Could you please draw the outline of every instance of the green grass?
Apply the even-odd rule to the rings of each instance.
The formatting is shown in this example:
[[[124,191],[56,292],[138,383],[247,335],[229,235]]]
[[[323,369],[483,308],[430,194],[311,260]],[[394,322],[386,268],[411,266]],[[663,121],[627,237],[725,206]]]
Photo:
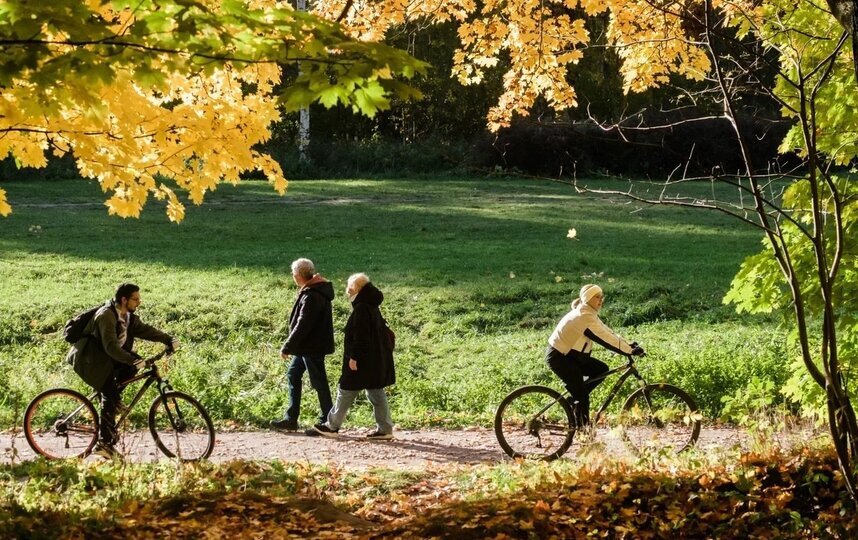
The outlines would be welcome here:
[[[0,427],[14,423],[31,396],[54,385],[82,386],[64,360],[67,347],[57,332],[68,317],[109,297],[118,282],[133,281],[142,286],[142,319],[178,336],[184,345],[168,376],[175,387],[198,396],[217,419],[258,426],[282,414],[286,400],[284,364],[277,356],[296,291],[289,272],[290,261],[301,256],[312,258],[323,275],[334,281],[338,295],[334,304],[338,349],[327,361],[331,385],[336,386],[340,370],[341,332],[350,309],[342,292],[348,275],[364,270],[385,293],[383,311],[397,333],[397,384],[390,390],[394,420],[402,426],[488,423],[500,398],[519,384],[558,383],[542,362],[545,340],[582,283],[599,282],[608,295],[603,318],[621,333],[642,343],[650,353],[640,366],[651,380],[670,380],[690,390],[712,416],[719,412],[721,396],[734,393],[754,375],[782,383],[785,333],[767,321],[738,317],[720,302],[743,257],[761,248],[758,232],[718,214],[665,207],[637,207],[620,200],[586,199],[564,185],[520,179],[294,181],[283,199],[264,182],[250,181],[212,193],[201,207],[189,206],[184,224],[170,224],[159,201],[151,202],[139,220],[108,217],[97,183],[77,180],[3,182],[15,213],[0,222]],[[372,415],[367,401],[361,400],[347,422],[369,424]],[[307,423],[316,415],[317,401],[308,386],[302,416]],[[569,228],[577,229],[577,240],[565,237]]]

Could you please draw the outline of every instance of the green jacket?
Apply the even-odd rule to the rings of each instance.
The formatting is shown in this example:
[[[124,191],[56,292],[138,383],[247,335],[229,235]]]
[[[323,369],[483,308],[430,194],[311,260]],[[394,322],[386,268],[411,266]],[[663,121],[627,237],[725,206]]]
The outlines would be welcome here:
[[[117,310],[112,299],[99,309],[87,326],[83,337],[72,346],[66,358],[67,362],[72,365],[76,373],[88,384],[96,390],[100,390],[114,370],[114,361],[133,365],[137,356],[132,354],[135,337],[150,341],[159,342],[169,345],[173,340],[171,336],[151,326],[144,324],[135,314],[131,314],[126,342],[121,348],[118,341],[119,326]]]

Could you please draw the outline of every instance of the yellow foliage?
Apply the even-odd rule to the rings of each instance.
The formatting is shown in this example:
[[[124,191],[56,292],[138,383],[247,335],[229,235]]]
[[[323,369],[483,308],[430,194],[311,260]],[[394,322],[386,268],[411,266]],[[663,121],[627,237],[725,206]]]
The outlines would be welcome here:
[[[590,16],[609,11],[608,45],[615,46],[623,62],[622,71],[626,91],[637,92],[666,83],[672,73],[696,80],[702,79],[711,67],[705,50],[690,39],[682,25],[682,11],[695,9],[696,0],[681,0],[659,4],[646,0],[523,0],[513,1],[485,0],[480,6],[469,0],[357,0],[350,3],[345,0],[322,0],[316,4],[316,13],[331,19],[340,18],[353,35],[365,40],[381,40],[391,27],[410,21],[457,22],[460,45],[453,58],[453,74],[462,85],[477,84],[483,81],[487,69],[495,68],[502,53],[509,58],[509,67],[503,78],[503,93],[488,114],[488,126],[493,130],[508,126],[514,114],[526,116],[538,97],[542,97],[557,111],[577,106],[576,95],[567,78],[569,68],[581,59],[590,39],[581,15]],[[721,6],[742,9],[733,1],[721,0]]]
[[[168,70],[168,57],[157,57],[152,71],[166,73],[165,77],[136,82],[129,71],[101,88],[93,80],[75,80],[40,93],[41,99],[33,99],[32,75],[39,72],[40,65],[34,65],[0,90],[0,156],[14,155],[21,166],[44,167],[48,150],[59,156],[72,151],[81,174],[98,181],[103,190],[112,194],[106,203],[110,213],[125,217],[138,216],[149,196],[163,196],[170,220],[181,221],[185,210],[172,191],[164,191],[155,178],[171,177],[197,205],[222,182],[238,183],[243,172],[260,169],[279,193],[284,193],[288,184],[277,162],[251,148],[271,137],[268,126],[281,118],[272,93],[281,80],[277,64],[232,65],[191,74]],[[712,67],[698,36],[689,36],[682,14],[701,8],[699,0],[672,0],[661,3],[644,0],[418,0],[320,0],[313,5],[316,14],[341,22],[350,34],[364,40],[382,40],[390,28],[412,21],[435,23],[452,22],[458,26],[459,48],[454,52],[452,74],[463,84],[479,84],[503,57],[508,60],[502,92],[486,117],[492,131],[509,125],[514,115],[526,116],[540,96],[557,111],[578,106],[575,90],[569,83],[568,71],[581,60],[590,42],[584,19],[607,11],[610,22],[606,34],[607,44],[615,47],[622,61],[622,74],[626,92],[637,92],[666,83],[673,74],[700,81]],[[713,0],[713,5],[729,16],[751,18],[760,14],[759,2],[751,0]],[[131,21],[132,11],[112,12],[110,3],[86,0],[85,5],[113,23],[117,34]],[[287,6],[288,1],[252,0],[254,7]],[[390,79],[392,68],[376,69],[377,79]],[[221,2],[206,0],[202,3],[217,9]],[[43,31],[48,38],[59,38],[46,26]],[[65,50],[63,45],[51,45],[58,55]],[[94,84],[100,99],[92,99]],[[45,55],[41,62],[48,63],[52,55]]]
[[[6,199],[6,192],[0,187],[0,216],[6,217],[11,214],[12,210]]]
[[[164,82],[145,86],[134,80],[131,72],[121,72],[109,85],[69,78],[70,84],[44,91],[35,100],[32,75],[38,73],[39,64],[22,73],[0,91],[0,156],[13,155],[21,167],[45,167],[47,150],[58,156],[72,152],[81,175],[98,181],[103,191],[113,193],[106,202],[110,214],[125,217],[138,217],[149,196],[163,196],[167,202],[167,215],[173,221],[182,221],[185,210],[173,191],[157,184],[156,177],[172,178],[181,187],[187,190],[192,201],[197,204],[222,181],[237,182],[244,171],[260,168],[278,192],[284,194],[287,184],[281,169],[271,158],[251,149],[270,137],[269,125],[281,118],[273,90],[280,81],[281,72],[276,64],[260,64],[239,69],[233,65],[197,73],[168,72]],[[88,0],[87,4],[120,27],[127,22],[130,12],[112,13],[109,4]],[[10,210],[4,194],[0,202],[0,214],[7,216]],[[68,47],[56,44],[52,50],[58,56]],[[61,37],[44,28],[48,39]],[[43,56],[42,62],[50,62],[53,55]],[[92,100],[93,87],[100,99]]]

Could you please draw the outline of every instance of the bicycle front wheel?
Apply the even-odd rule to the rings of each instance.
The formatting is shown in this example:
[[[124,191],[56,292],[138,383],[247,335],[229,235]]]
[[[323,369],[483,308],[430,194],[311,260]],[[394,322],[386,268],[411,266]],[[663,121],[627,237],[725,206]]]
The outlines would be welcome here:
[[[177,458],[182,461],[195,461],[209,457],[214,447],[215,433],[213,424],[206,410],[195,398],[181,392],[169,391],[156,398],[149,411],[149,426],[151,434],[159,450],[168,457]]]
[[[503,399],[495,415],[494,427],[496,436],[500,445],[509,456],[515,458],[538,459],[549,461],[560,457],[570,446],[574,437],[573,420],[573,413],[568,403],[559,392],[547,387],[539,386],[525,386],[513,391]]]
[[[59,459],[83,457],[89,454],[98,440],[98,416],[92,403],[80,393],[69,389],[50,389],[35,397],[26,408],[24,416],[24,431],[27,442],[36,453],[49,459]]]
[[[679,388],[668,384],[651,384],[637,390],[631,394],[624,404],[618,420],[625,440],[634,451],[639,454],[667,452],[678,453],[690,448],[697,440],[700,432],[701,415],[695,402],[686,392]]]

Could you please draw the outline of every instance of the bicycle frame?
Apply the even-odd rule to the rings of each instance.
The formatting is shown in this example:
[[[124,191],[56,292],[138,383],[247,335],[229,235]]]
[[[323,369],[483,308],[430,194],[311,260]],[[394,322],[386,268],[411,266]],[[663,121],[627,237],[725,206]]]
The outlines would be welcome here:
[[[622,372],[619,378],[609,392],[601,406],[600,406],[592,420],[593,425],[597,423],[605,411],[610,405],[618,393],[620,389],[630,377],[635,378],[641,387],[645,387],[647,383],[643,377],[635,367],[633,357],[627,356],[627,364],[610,370],[598,376],[591,378],[587,378],[585,382],[601,381],[616,373]],[[556,400],[550,402],[537,413],[535,417],[540,416],[557,402]],[[561,395],[562,398],[572,397],[568,390]]]
[[[125,421],[146,392],[152,385],[157,385],[159,394],[163,396],[164,394],[172,389],[167,380],[162,378],[159,373],[157,367],[153,364],[150,368],[134,376],[134,377],[123,383],[120,389],[120,392],[130,385],[140,380],[147,379],[137,392],[132,400],[116,421],[117,430],[122,426]],[[100,395],[99,392],[93,392],[88,398],[92,403]],[[73,417],[76,412],[68,416]]]
[[[612,369],[601,375],[587,380],[587,382],[598,381],[602,380],[615,373],[622,372],[619,378],[609,392],[601,406],[600,406],[592,420],[592,424],[597,424],[602,415],[612,402],[617,395],[620,389],[630,377],[634,377],[642,388],[646,386],[646,381],[636,368],[632,357],[627,355],[627,365]]]

